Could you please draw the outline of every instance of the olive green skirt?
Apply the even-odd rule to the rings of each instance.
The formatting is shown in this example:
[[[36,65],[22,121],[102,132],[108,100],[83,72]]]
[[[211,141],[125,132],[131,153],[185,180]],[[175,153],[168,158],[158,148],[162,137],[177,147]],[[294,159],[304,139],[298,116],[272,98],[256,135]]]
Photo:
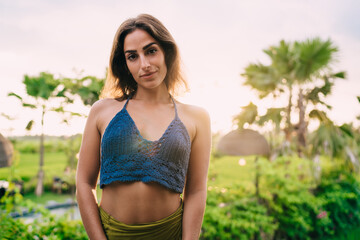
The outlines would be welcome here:
[[[183,205],[183,201],[181,201],[181,205],[174,213],[167,217],[157,221],[148,223],[140,224],[125,224],[115,219],[107,213],[99,206],[99,210],[102,224],[106,235],[109,240],[122,239],[133,239],[150,240],[154,239],[159,240],[181,240],[182,236],[182,227]]]

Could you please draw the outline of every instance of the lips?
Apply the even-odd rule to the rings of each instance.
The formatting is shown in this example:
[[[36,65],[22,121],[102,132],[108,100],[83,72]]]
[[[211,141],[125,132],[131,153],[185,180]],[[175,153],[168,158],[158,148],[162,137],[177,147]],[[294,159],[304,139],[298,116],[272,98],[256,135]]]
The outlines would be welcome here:
[[[140,77],[145,78],[149,78],[153,76],[154,73],[155,75],[156,71],[152,72],[151,72],[144,74],[140,75]]]

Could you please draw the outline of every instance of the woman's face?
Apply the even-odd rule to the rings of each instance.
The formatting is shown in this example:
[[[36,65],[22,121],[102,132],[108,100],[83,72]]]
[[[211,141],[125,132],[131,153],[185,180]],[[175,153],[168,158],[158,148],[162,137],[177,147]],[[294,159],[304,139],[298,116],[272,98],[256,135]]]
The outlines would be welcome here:
[[[150,89],[154,89],[162,84],[165,84],[163,80],[164,80],[167,72],[164,53],[158,42],[150,35],[145,31],[141,29],[137,29],[130,33],[125,37],[124,42],[124,52],[127,66],[134,79],[138,84],[138,88],[141,87]]]

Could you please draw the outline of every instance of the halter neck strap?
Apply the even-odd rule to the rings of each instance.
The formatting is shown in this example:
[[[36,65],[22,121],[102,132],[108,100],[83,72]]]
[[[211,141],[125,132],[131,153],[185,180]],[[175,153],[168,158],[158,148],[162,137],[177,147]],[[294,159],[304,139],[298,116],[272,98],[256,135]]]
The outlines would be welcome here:
[[[126,100],[126,101],[123,108],[127,108],[126,107],[131,97],[129,96]]]
[[[177,107],[177,106],[174,99],[170,93],[170,96],[174,104],[175,112],[175,117],[178,118]]]

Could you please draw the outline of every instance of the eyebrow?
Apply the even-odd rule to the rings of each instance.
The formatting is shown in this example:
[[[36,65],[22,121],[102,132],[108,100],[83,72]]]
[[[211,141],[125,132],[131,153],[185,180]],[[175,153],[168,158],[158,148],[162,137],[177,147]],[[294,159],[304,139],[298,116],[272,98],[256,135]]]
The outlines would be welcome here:
[[[148,44],[143,47],[142,49],[145,50],[151,46],[158,43],[154,42],[152,42]],[[134,53],[137,51],[135,50],[127,50],[123,53]]]

